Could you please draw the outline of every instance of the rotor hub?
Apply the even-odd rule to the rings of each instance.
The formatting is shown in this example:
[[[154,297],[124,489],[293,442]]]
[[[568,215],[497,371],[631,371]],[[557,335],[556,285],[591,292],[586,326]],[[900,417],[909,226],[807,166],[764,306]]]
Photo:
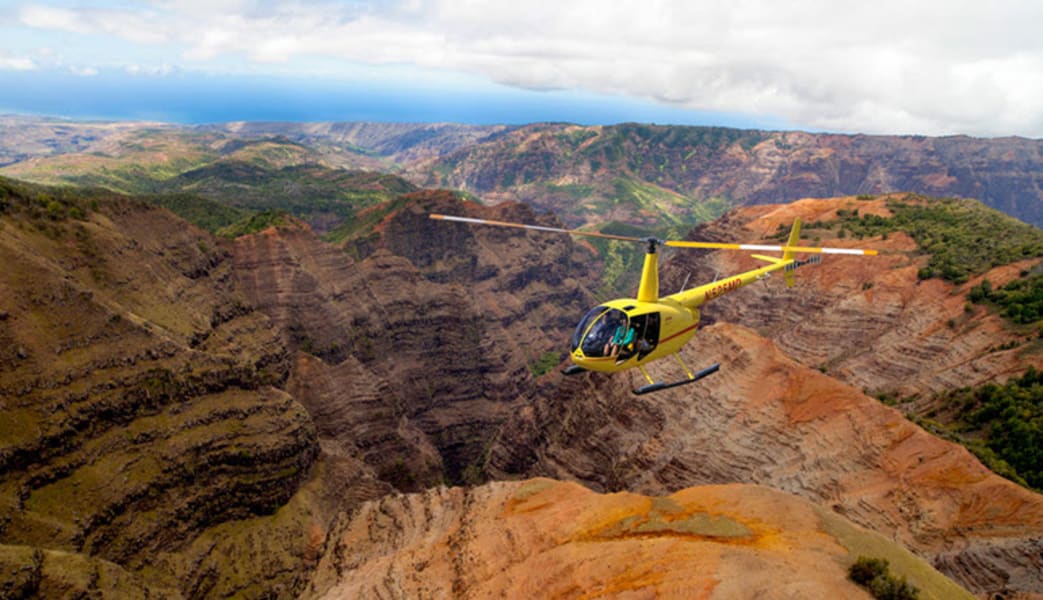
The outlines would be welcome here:
[[[639,240],[648,244],[647,254],[656,254],[657,246],[661,245],[665,245],[665,240],[660,239],[653,237],[646,237]]]

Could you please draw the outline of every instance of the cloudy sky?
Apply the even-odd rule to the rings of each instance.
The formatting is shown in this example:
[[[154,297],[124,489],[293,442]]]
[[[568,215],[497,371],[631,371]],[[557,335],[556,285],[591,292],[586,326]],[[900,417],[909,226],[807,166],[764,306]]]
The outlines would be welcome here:
[[[598,123],[640,121],[866,133],[1043,137],[1043,1],[802,0],[525,0],[521,1],[377,0],[318,2],[270,0],[155,0],[147,3],[116,0],[0,0],[0,112],[32,112],[81,117],[151,118],[191,122],[241,119],[520,122],[547,120]]]

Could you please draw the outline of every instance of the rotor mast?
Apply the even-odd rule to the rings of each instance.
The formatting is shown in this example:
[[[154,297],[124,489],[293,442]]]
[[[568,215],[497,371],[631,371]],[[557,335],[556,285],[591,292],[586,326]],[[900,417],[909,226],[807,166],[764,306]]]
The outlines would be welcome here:
[[[648,248],[645,256],[637,298],[638,302],[657,302],[659,298],[658,263],[657,245],[662,242],[658,239],[649,237],[641,240],[648,243]]]

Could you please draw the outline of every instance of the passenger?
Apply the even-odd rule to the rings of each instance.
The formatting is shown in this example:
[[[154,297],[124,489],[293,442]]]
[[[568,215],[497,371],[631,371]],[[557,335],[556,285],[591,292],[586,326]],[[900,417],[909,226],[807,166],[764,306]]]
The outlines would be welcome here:
[[[636,334],[636,330],[632,327],[627,328],[625,323],[618,326],[613,336],[612,343],[621,346],[626,346],[632,343]]]
[[[617,363],[622,362],[629,358],[633,353],[632,345],[636,334],[635,328],[631,327],[627,327],[626,323],[622,323],[617,328],[613,336],[611,344],[613,347],[613,352],[608,356],[618,357]]]

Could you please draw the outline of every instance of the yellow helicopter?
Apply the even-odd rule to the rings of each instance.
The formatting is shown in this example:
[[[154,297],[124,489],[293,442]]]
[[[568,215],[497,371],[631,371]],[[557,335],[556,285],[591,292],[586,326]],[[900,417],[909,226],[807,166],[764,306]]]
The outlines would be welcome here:
[[[647,246],[637,297],[618,299],[603,303],[588,311],[577,326],[571,339],[570,350],[573,363],[562,372],[571,376],[588,370],[612,373],[637,367],[649,383],[632,392],[643,394],[692,383],[717,371],[719,363],[693,373],[681,359],[679,351],[696,333],[700,318],[699,307],[704,303],[766,277],[773,272],[782,271],[787,288],[794,285],[796,268],[820,262],[820,254],[877,255],[877,250],[798,246],[801,222],[796,218],[785,246],[669,240],[623,236],[586,231],[436,214],[431,214],[429,218],[464,223],[519,228],[538,231],[643,243]],[[755,254],[750,255],[769,265],[663,297],[659,295],[657,246],[709,249],[727,249],[760,252],[782,252],[782,258]],[[654,381],[645,368],[646,363],[672,355],[686,374],[685,379],[667,383]],[[809,259],[797,260],[798,253],[814,254]]]

